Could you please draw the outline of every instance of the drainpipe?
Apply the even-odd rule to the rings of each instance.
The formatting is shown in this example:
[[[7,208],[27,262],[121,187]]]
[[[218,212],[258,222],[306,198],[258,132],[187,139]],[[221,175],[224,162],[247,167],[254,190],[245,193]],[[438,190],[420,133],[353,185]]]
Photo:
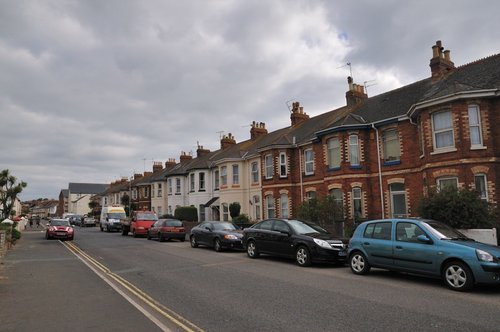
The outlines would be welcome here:
[[[372,127],[375,131],[376,135],[377,153],[378,170],[379,186],[380,195],[381,203],[381,207],[382,219],[385,219],[384,202],[383,192],[382,179],[381,169],[380,154],[379,134],[378,130],[372,122]]]
[[[301,199],[301,203],[304,202],[303,184],[302,167],[302,150],[299,146],[299,169],[300,183]]]

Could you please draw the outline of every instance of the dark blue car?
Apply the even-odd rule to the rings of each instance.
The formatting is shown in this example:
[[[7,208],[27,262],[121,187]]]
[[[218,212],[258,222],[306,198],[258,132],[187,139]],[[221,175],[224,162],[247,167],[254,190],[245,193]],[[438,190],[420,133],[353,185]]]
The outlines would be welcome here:
[[[379,268],[441,278],[449,288],[458,291],[465,291],[469,289],[476,283],[483,283],[500,284],[500,247],[477,242],[443,223],[432,220],[410,219],[386,219],[366,222],[359,225],[349,243],[349,262],[352,272],[360,275],[368,273],[371,267]]]

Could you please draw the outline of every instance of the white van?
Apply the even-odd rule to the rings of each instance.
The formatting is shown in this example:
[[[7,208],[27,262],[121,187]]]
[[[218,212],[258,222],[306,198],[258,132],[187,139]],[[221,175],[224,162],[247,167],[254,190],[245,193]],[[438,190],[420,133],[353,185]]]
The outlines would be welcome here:
[[[124,208],[121,206],[107,206],[102,208],[101,212],[100,221],[100,230],[103,231],[105,230],[109,232],[116,230],[117,231],[121,230],[121,219],[126,219],[126,214]]]

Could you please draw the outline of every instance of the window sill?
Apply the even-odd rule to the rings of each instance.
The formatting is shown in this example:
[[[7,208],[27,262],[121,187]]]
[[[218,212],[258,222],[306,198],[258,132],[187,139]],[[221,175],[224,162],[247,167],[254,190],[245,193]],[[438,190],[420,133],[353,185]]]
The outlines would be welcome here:
[[[437,149],[431,152],[430,154],[433,155],[442,154],[451,152],[455,152],[458,150],[455,148],[446,148],[442,149]]]
[[[395,160],[397,161],[388,161],[383,163],[383,166],[389,166],[400,165],[401,163],[401,161],[399,160]]]
[[[175,193],[175,195],[179,195],[180,197],[181,193]]]
[[[304,177],[305,175],[306,177],[308,176],[312,176],[315,174],[313,173],[304,173]]]
[[[472,146],[471,146],[470,150],[486,150],[487,148],[486,146],[478,145],[474,145]]]
[[[360,165],[352,165],[351,164],[350,169],[362,169],[362,166]]]
[[[204,189],[199,189],[198,192],[206,192],[206,190]]]
[[[329,167],[328,166],[327,171],[337,171],[341,170],[341,167],[339,166],[337,167]]]

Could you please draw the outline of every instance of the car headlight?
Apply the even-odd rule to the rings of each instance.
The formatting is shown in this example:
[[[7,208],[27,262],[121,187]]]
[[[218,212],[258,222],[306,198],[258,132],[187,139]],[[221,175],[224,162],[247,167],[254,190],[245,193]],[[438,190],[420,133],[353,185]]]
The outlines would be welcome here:
[[[224,239],[229,240],[237,240],[238,238],[237,236],[230,234],[226,234],[225,236],[224,234]]]
[[[478,260],[486,262],[492,262],[494,261],[494,257],[489,253],[485,251],[478,249],[476,249],[476,253]]]
[[[331,247],[329,243],[323,240],[319,239],[314,239],[314,242],[319,246],[323,248],[330,249],[331,249]]]

